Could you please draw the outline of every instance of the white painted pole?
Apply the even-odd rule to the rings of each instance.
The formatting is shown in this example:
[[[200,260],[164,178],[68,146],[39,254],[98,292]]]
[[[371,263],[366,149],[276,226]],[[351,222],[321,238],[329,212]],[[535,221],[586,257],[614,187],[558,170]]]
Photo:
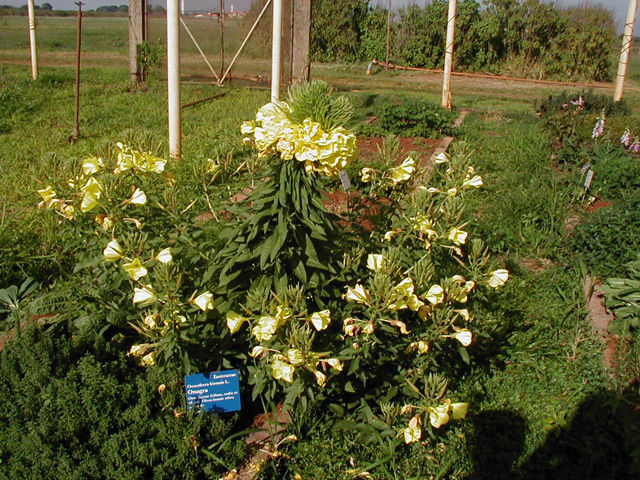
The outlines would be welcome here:
[[[36,40],[36,31],[35,12],[34,0],[27,0],[28,16],[29,36],[31,51],[31,55],[32,77],[34,80],[38,78],[37,45]]]
[[[282,0],[273,0],[273,27],[272,50],[272,61],[271,84],[271,101],[275,101],[279,100],[280,94],[281,66],[281,47],[282,25]]]
[[[180,73],[180,44],[179,27],[180,23],[179,4],[179,0],[167,0],[167,57],[168,79],[168,114],[169,136],[169,152],[171,158],[178,159],[181,157],[181,114]]]
[[[621,101],[623,94],[624,82],[626,75],[630,50],[633,37],[633,32],[636,15],[638,0],[629,0],[629,4],[626,23],[624,30],[622,46],[614,95],[614,101]]]
[[[449,0],[449,4],[447,30],[444,71],[442,97],[442,106],[451,110],[451,104],[450,83],[452,67],[455,33],[455,22],[457,6],[457,0]]]

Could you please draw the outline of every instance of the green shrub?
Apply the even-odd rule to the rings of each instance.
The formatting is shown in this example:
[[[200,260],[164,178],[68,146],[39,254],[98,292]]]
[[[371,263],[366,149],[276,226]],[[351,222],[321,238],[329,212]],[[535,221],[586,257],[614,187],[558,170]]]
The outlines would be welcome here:
[[[394,97],[393,99],[383,102],[376,106],[375,113],[377,119],[372,125],[362,125],[359,129],[361,133],[371,135],[385,135],[389,133],[404,136],[416,136],[434,138],[453,133],[452,125],[457,115],[438,105],[419,98]]]
[[[630,155],[620,146],[602,143],[594,146],[594,150],[591,162],[594,173],[592,184],[592,192],[595,196],[609,200],[622,199],[637,195],[640,184],[640,161],[637,157]]]
[[[583,259],[591,272],[601,278],[615,275],[622,270],[624,264],[634,260],[637,252],[640,248],[640,238],[637,233],[640,229],[640,197],[636,196],[627,202],[622,202],[609,207],[599,209],[588,217],[585,222],[578,225],[569,240],[569,248]]]
[[[230,442],[217,454],[224,466],[204,455],[203,448],[221,441],[236,426],[237,418],[185,413],[182,379],[159,375],[159,371],[146,371],[135,366],[122,355],[107,358],[73,344],[68,331],[59,324],[55,330],[47,333],[35,328],[28,329],[4,347],[0,359],[0,476],[6,479],[148,479],[202,479],[214,477],[237,463],[244,453],[241,442]],[[162,384],[167,388],[162,392],[157,388]]]

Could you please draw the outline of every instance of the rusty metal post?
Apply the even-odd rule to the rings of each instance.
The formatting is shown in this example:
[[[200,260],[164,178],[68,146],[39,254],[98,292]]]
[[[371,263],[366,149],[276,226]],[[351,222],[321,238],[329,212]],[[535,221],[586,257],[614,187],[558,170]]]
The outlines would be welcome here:
[[[78,2],[73,2],[78,6],[77,25],[77,34],[76,51],[77,55],[76,64],[75,91],[75,95],[74,128],[70,139],[73,141],[77,140],[79,136],[79,105],[80,83],[81,40],[82,30],[82,7],[83,3],[80,1]]]

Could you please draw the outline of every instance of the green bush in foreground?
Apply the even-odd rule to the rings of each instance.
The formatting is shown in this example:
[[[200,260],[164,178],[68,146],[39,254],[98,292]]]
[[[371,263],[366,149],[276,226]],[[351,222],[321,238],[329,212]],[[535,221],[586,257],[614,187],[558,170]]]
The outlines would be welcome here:
[[[54,331],[47,333],[32,327],[5,346],[0,359],[0,479],[55,479],[60,480],[117,479],[122,480],[145,479],[208,479],[238,462],[244,453],[241,443],[230,442],[218,455],[220,462],[215,462],[203,454],[201,448],[226,437],[235,424],[236,417],[224,420],[216,416],[186,413],[180,380],[164,383],[157,371],[140,369],[121,355],[115,358],[105,358],[74,346],[65,328],[59,324]]]

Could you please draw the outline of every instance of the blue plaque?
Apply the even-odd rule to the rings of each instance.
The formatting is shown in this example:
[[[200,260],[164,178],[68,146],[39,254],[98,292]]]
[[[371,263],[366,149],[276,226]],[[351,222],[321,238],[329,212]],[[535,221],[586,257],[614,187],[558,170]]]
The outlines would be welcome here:
[[[206,374],[202,373],[185,376],[185,385],[187,405],[188,408],[196,408],[205,411],[228,412],[237,411],[241,410],[241,406],[239,382],[239,375],[237,370],[227,370],[225,371],[213,372]]]

